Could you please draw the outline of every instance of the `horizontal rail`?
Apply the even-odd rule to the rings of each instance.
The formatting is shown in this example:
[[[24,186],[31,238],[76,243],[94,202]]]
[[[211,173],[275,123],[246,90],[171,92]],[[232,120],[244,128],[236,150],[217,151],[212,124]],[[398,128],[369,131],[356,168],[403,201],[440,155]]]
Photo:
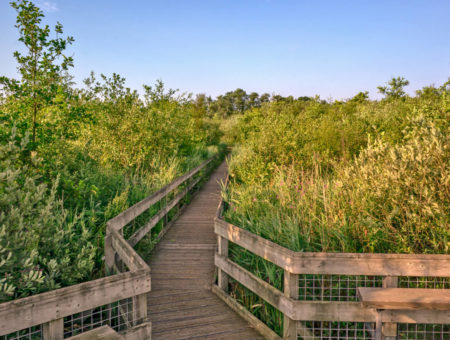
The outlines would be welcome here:
[[[215,233],[220,236],[244,248],[265,259],[294,274],[319,274],[352,275],[395,276],[419,276],[450,277],[450,255],[420,254],[384,254],[362,253],[335,253],[313,252],[294,252],[277,244],[227,222],[220,218],[215,218]]]
[[[162,209],[154,216],[152,218],[146,225],[138,230],[132,235],[128,241],[128,243],[132,246],[136,245],[164,216],[179,203],[192,188],[197,184],[198,184],[201,178],[199,178],[193,182],[186,188],[175,197],[167,206]]]
[[[87,282],[16,300],[0,304],[0,335],[5,335],[15,331],[42,324],[74,314],[113,302],[149,292],[151,288],[150,277],[150,273],[148,269],[145,269],[133,272],[127,272]]]
[[[439,309],[422,308],[424,304],[415,304],[413,309],[386,309],[387,304],[377,305],[357,302],[358,295],[353,298],[357,301],[332,301],[341,297],[332,295],[335,288],[340,295],[340,290],[357,289],[360,285],[365,285],[366,279],[383,287],[375,289],[382,292],[397,287],[399,277],[432,278],[436,280],[443,278],[443,283],[450,275],[450,256],[437,254],[398,254],[295,252],[253,233],[225,221],[222,216],[224,205],[223,199],[217,209],[214,226],[218,241],[218,251],[215,255],[215,264],[217,271],[217,285],[213,285],[213,292],[236,310],[240,311],[249,320],[257,325],[256,329],[264,336],[274,338],[278,337],[272,332],[267,330],[267,326],[264,322],[241,311],[244,307],[237,302],[229,293],[229,278],[232,278],[278,310],[283,314],[283,339],[297,340],[299,335],[306,338],[315,338],[306,322],[359,322],[370,326],[377,339],[393,339],[397,337],[397,323],[446,324],[450,323],[450,311],[447,304],[440,302]],[[284,269],[283,292],[237,264],[228,258],[229,241]],[[322,288],[320,283],[318,289],[329,290],[331,301],[323,301],[329,296],[316,296],[314,282],[316,275],[325,278]],[[422,300],[426,295],[428,300],[435,294],[434,300],[439,301],[438,294],[446,289],[423,289]],[[308,275],[312,275],[312,286],[307,286]],[[412,292],[417,288],[402,288],[408,295],[408,290]],[[311,292],[314,301],[306,300]],[[355,287],[349,287],[350,282],[354,282]],[[375,288],[359,288],[369,291]],[[365,277],[360,283],[358,277]],[[343,287],[340,280],[343,275]],[[299,300],[299,294],[302,290],[302,296]]]
[[[215,265],[237,281],[270,304],[292,320],[303,321],[313,320],[318,321],[337,321],[372,322],[376,322],[377,318],[377,310],[374,308],[369,308],[362,306],[360,302],[324,301],[301,301],[286,297],[282,292],[230,260],[216,253],[215,258]],[[447,323],[450,318],[450,311],[420,310],[387,310],[381,312],[381,320],[384,322],[397,322],[406,323],[410,322],[419,323]]]
[[[107,222],[107,226],[115,230],[119,230],[144,212],[152,205],[159,201],[163,198],[169,193],[201,170],[214,159],[214,156],[201,164],[184,175],[180,176],[169,184],[155,192],[155,193],[140,201]]]
[[[164,187],[107,222],[105,241],[105,263],[108,270],[114,269],[119,272],[115,262],[119,259],[128,267],[129,271],[79,284],[0,304],[0,336],[35,326],[42,325],[44,339],[63,339],[63,333],[64,317],[72,315],[125,299],[132,298],[133,327],[121,334],[128,338],[150,338],[151,325],[147,320],[147,299],[146,294],[151,291],[151,283],[150,268],[132,247],[156,225],[202,178],[197,179],[191,183],[165,207],[153,217],[150,222],[133,235],[130,242],[126,241],[122,234],[121,229],[155,203],[196,174],[213,160],[214,156]]]
[[[119,258],[128,266],[129,270],[134,271],[142,269],[147,269],[150,273],[150,268],[142,258],[138,255],[130,244],[115,230],[111,230],[109,235],[106,237],[111,237],[111,243],[113,248],[119,256]]]
[[[215,256],[215,265],[229,275],[279,310],[292,317],[293,313],[293,306],[294,300],[291,299],[283,295],[284,294],[268,283],[259,278],[227,258],[216,253]]]

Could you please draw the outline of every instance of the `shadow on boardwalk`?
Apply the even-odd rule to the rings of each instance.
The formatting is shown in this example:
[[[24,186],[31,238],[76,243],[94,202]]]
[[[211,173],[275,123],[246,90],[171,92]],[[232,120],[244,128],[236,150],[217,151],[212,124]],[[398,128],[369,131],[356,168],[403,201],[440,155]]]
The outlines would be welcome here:
[[[155,249],[149,262],[152,278],[152,290],[148,295],[148,315],[152,325],[152,339],[261,339],[261,336],[215,295],[211,291],[211,285],[214,273],[214,254],[216,247],[216,239],[213,228],[213,221],[220,198],[220,189],[218,181],[225,180],[227,169],[225,161],[212,175]]]

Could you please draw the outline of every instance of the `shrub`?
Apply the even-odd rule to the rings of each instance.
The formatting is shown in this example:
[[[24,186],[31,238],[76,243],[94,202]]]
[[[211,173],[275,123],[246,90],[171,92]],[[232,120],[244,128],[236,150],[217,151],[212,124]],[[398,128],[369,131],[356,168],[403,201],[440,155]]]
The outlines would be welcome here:
[[[31,154],[30,166],[21,161],[21,154],[25,150],[28,138],[23,139],[19,145],[15,140],[15,131],[10,141],[7,145],[0,145],[0,301],[22,297],[60,287],[62,285],[70,285],[90,277],[94,266],[95,249],[92,240],[93,236],[83,223],[82,213],[78,214],[71,213],[63,207],[63,201],[57,198],[56,191],[58,184],[57,178],[49,189],[45,183],[41,183],[39,174],[40,160]]]

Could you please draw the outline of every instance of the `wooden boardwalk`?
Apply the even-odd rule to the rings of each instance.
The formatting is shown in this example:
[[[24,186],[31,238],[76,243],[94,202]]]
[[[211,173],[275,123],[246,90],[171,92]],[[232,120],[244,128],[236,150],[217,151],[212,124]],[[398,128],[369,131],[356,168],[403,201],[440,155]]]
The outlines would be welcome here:
[[[152,339],[261,339],[260,335],[215,295],[211,291],[211,286],[214,274],[214,254],[216,247],[216,239],[213,228],[213,222],[220,199],[220,188],[218,182],[226,178],[227,169],[225,161],[214,173],[177,220],[155,249],[149,262],[152,278],[152,290],[148,295],[148,316],[152,324]]]

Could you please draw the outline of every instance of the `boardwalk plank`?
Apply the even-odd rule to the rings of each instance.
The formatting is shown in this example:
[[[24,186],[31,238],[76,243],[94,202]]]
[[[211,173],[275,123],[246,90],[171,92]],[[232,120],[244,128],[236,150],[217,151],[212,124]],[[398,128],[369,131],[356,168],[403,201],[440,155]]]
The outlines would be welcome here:
[[[211,291],[211,285],[214,273],[214,254],[216,247],[216,239],[213,228],[213,222],[218,204],[220,200],[220,187],[217,181],[224,180],[228,171],[224,162],[212,175],[208,181],[193,199],[189,205],[156,247],[150,257],[149,264],[152,270],[152,290],[148,296],[148,312],[149,318],[152,323],[152,339],[261,339],[260,335],[215,295]]]

